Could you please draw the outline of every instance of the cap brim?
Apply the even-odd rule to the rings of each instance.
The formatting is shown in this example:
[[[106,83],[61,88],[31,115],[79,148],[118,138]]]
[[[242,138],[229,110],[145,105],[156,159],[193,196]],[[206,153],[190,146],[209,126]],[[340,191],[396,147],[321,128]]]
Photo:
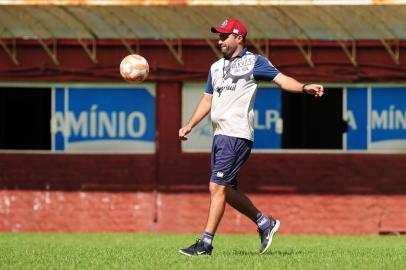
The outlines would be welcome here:
[[[220,27],[211,27],[211,32],[214,33],[231,33],[230,31],[226,31],[224,28]]]

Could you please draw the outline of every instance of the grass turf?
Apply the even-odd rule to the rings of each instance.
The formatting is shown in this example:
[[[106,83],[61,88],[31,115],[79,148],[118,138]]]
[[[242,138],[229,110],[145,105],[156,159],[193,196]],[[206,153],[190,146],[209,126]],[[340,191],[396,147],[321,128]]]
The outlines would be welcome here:
[[[215,248],[211,257],[187,257],[179,254],[178,249],[192,244],[195,239],[195,235],[177,234],[104,234],[100,233],[88,234],[24,233],[0,233],[0,269],[177,269],[295,269],[377,269],[381,270],[406,269],[406,237],[387,236],[383,237],[299,236],[277,235],[269,252],[263,255],[258,255],[259,241],[258,237],[254,235],[217,235],[214,241]]]

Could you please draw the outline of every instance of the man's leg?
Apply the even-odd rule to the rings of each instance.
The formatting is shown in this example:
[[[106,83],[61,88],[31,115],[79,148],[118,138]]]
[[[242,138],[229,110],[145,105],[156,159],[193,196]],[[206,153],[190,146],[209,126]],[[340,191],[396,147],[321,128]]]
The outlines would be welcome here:
[[[280,225],[280,221],[267,216],[263,214],[257,209],[249,198],[244,194],[236,190],[231,187],[226,187],[226,199],[227,203],[240,212],[249,218],[257,224],[260,237],[261,241],[260,250],[260,254],[265,253],[270,247],[272,242],[273,236],[278,230]]]
[[[261,215],[261,212],[257,209],[249,198],[244,194],[236,190],[231,187],[226,187],[226,202],[235,209],[246,216],[254,222],[256,222],[257,218]]]
[[[206,226],[205,231],[201,239],[198,239],[196,243],[189,247],[180,250],[178,251],[184,255],[190,256],[199,255],[197,256],[206,255],[211,255],[212,250],[213,248],[212,243],[214,235],[223,216],[225,210],[226,198],[225,186],[211,182],[209,187],[211,195],[211,199],[209,211],[208,218]]]
[[[214,182],[210,182],[210,186],[209,187],[211,195],[211,199],[209,213],[207,223],[205,230],[205,232],[207,232],[213,235],[214,235],[223,216],[225,208],[226,200],[226,187],[215,183]]]

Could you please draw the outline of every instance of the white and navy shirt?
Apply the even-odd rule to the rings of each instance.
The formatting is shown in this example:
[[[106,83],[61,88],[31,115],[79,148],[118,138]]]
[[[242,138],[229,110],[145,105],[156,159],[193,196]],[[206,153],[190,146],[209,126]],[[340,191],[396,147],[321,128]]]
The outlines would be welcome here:
[[[251,53],[244,48],[237,57],[230,59],[223,58],[212,64],[208,77],[205,94],[213,96],[211,110],[211,119],[214,131],[214,135],[220,134],[235,137],[244,138],[253,141],[254,137],[254,113],[253,109],[256,95],[257,85],[258,81],[273,81],[280,73],[271,63],[269,60],[262,56]]]

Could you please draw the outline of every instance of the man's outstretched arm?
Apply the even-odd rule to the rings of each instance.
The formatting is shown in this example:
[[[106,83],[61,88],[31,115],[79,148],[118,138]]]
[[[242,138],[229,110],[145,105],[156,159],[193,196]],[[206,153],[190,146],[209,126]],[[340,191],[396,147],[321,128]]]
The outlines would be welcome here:
[[[281,88],[286,91],[299,93],[304,92],[313,95],[317,97],[321,97],[324,93],[324,89],[322,85],[314,84],[304,84],[299,82],[293,78],[280,73],[275,77],[274,82]]]
[[[211,109],[212,99],[212,95],[204,95],[197,106],[195,111],[193,115],[187,124],[179,130],[179,139],[183,140],[187,140],[187,139],[186,135],[191,132],[192,128],[198,124],[210,111]]]

